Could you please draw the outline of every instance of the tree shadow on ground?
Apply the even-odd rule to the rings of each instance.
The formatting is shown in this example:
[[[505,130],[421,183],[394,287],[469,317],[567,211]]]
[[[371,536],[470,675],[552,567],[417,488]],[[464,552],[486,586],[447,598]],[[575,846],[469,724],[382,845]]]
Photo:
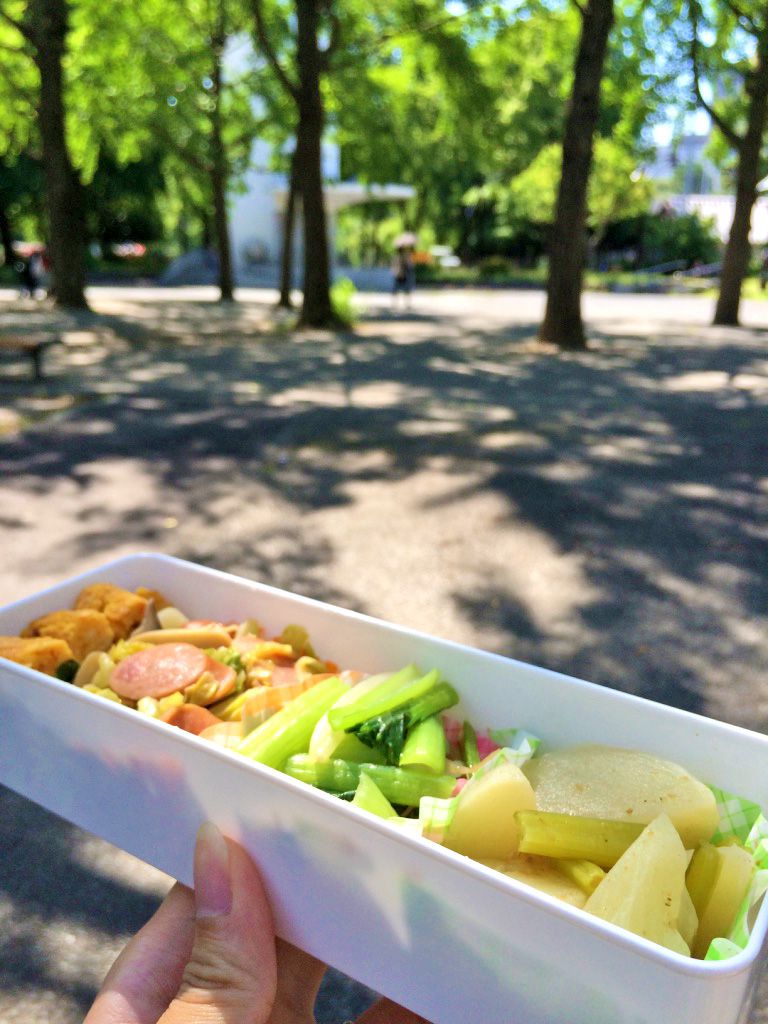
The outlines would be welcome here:
[[[125,549],[154,548],[362,611],[378,613],[379,596],[338,578],[337,569],[353,528],[370,537],[364,560],[388,562],[399,539],[428,549],[399,582],[403,592],[425,586],[424,564],[439,578],[446,603],[478,644],[508,655],[753,728],[768,729],[766,609],[768,602],[768,443],[765,430],[768,378],[762,332],[691,330],[671,322],[645,331],[617,321],[616,332],[593,328],[589,352],[556,356],[534,345],[535,322],[469,330],[438,316],[412,324],[365,322],[355,335],[258,336],[259,309],[245,311],[238,322],[170,303],[159,335],[148,316],[133,339],[131,310],[116,314],[130,324],[91,349],[51,351],[50,378],[39,386],[0,383],[0,404],[13,403],[34,422],[23,433],[0,440],[0,483],[7,564],[19,578],[69,575],[78,564]],[[118,908],[115,929],[130,932],[149,905],[97,884],[93,899]],[[48,912],[77,918],[92,881],[77,877],[73,897],[54,894]],[[51,985],[40,949],[9,985]],[[63,825],[53,853],[69,865],[69,828]],[[36,897],[5,891],[34,917]],[[84,1004],[90,993],[72,988],[68,996]],[[74,401],[63,412],[54,404],[67,396]]]
[[[768,596],[765,467],[766,362],[758,339],[744,331],[723,345],[712,332],[695,336],[671,325],[660,335],[594,333],[589,352],[555,356],[534,346],[535,323],[484,331],[452,331],[427,323],[425,333],[379,333],[369,324],[365,335],[304,334],[293,338],[233,339],[213,333],[203,337],[182,326],[183,344],[171,347],[165,342],[119,347],[91,363],[70,365],[64,352],[48,388],[79,392],[80,404],[3,443],[0,470],[15,489],[44,499],[65,485],[77,491],[76,523],[67,537],[27,556],[66,576],[78,559],[114,549],[115,540],[140,547],[160,544],[183,556],[366,611],[366,600],[333,584],[338,540],[312,535],[301,524],[319,510],[353,505],[357,486],[414,482],[436,465],[449,486],[418,501],[422,515],[454,514],[481,491],[500,499],[499,531],[524,523],[544,535],[561,557],[577,559],[585,591],[566,623],[528,614],[512,567],[466,568],[453,604],[497,650],[684,707],[765,729],[767,711],[742,702],[734,676],[766,666],[766,645],[749,626],[763,616]],[[104,465],[112,465],[128,491],[131,472],[141,476],[154,501],[121,504],[119,515],[104,507],[100,487]],[[169,517],[185,525],[172,543],[163,524]],[[16,530],[29,525],[22,512]],[[280,525],[284,508],[294,515]]]

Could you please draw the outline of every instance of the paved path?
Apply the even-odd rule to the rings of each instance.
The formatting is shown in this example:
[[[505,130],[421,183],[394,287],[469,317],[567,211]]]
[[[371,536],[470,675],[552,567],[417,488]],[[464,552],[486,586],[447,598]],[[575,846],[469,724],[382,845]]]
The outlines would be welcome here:
[[[0,407],[9,430],[0,441],[0,525],[3,531],[0,603],[136,549],[164,551],[752,728],[768,731],[768,440],[768,303],[745,304],[743,329],[708,327],[712,303],[701,298],[588,295],[585,302],[593,346],[585,354],[557,356],[532,344],[543,303],[540,292],[422,292],[412,313],[392,313],[387,296],[365,296],[366,313],[353,336],[261,334],[272,322],[271,293],[243,289],[237,306],[217,307],[209,290],[95,289],[91,298],[99,316],[70,318],[0,300],[0,324],[26,328],[55,324],[69,344],[47,354],[48,379],[41,385],[26,383],[24,362],[0,362]],[[6,793],[0,829],[0,1020],[75,1024],[117,948],[148,914],[168,880]],[[768,1022],[768,987],[751,1022]]]

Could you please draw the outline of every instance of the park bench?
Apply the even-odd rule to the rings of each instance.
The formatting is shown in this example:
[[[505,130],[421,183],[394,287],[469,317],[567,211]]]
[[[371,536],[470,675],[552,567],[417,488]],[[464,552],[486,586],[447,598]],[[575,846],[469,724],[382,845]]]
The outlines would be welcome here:
[[[0,352],[9,352],[27,354],[32,361],[34,370],[34,378],[38,381],[43,379],[43,372],[42,357],[45,350],[55,344],[64,343],[59,335],[45,334],[47,335],[20,334],[16,335],[0,334]]]

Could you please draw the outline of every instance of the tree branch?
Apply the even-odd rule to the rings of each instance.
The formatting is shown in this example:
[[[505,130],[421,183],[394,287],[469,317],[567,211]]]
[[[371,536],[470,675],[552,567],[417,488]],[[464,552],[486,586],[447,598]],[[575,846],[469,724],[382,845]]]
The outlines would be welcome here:
[[[586,15],[586,9],[583,3],[579,0],[571,0],[572,4],[576,7],[580,14],[583,19]]]
[[[335,68],[344,69],[354,66],[361,56],[371,56],[375,54],[385,45],[391,41],[416,35],[422,36],[439,28],[446,24],[457,22],[471,14],[477,12],[475,7],[462,12],[447,15],[426,23],[409,28],[395,30],[381,33],[373,39],[370,46],[348,54],[345,60],[333,63]]]
[[[188,163],[201,173],[210,174],[213,167],[213,163],[202,159],[190,149],[181,143],[161,123],[156,123],[152,125],[152,134],[160,137],[165,144],[184,159]]]
[[[0,6],[0,19],[12,27],[22,35],[26,39],[31,41],[32,35],[28,28],[20,21],[12,17],[4,10]]]
[[[701,87],[699,63],[698,14],[697,1],[692,0],[690,7],[691,22],[692,28],[690,54],[693,78],[694,92],[699,103],[730,144],[738,150],[745,140],[718,114],[713,105],[708,102],[703,95]]]
[[[320,58],[323,71],[327,72],[329,69],[332,56],[339,48],[342,36],[341,21],[337,14],[330,9],[330,4],[326,3],[326,11],[331,25],[329,41],[324,49],[320,51]]]
[[[291,79],[281,64],[270,40],[263,9],[262,0],[250,0],[251,11],[253,15],[258,43],[263,55],[272,69],[281,85],[294,100],[298,102],[299,92],[298,86]]]
[[[748,31],[754,34],[759,34],[760,29],[755,19],[736,3],[735,0],[723,0],[725,5],[737,19],[745,23]]]

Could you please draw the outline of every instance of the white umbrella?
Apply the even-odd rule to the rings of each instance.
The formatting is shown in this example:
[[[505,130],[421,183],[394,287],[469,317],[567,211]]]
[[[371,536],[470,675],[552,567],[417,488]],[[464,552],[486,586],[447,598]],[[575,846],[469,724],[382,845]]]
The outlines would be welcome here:
[[[404,232],[397,236],[394,241],[394,247],[397,249],[408,247],[415,247],[417,243],[417,236],[411,232]]]

